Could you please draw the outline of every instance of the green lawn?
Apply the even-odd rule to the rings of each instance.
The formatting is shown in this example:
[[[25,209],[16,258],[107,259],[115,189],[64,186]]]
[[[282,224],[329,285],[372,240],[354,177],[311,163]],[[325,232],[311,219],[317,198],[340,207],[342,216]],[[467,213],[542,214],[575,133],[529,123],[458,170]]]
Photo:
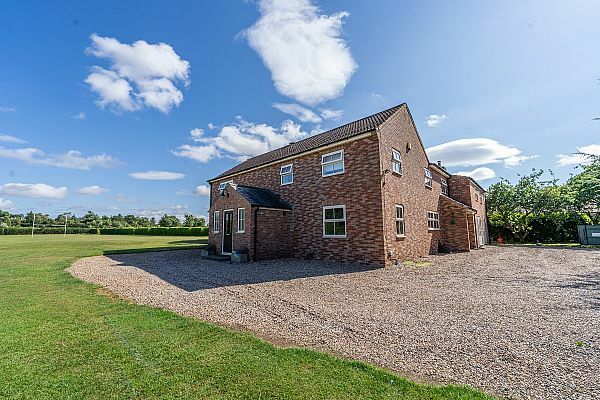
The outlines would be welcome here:
[[[206,241],[182,237],[165,237],[74,235],[64,238],[60,235],[33,236],[0,236],[0,398],[114,399],[185,398],[306,398],[483,399],[488,397],[471,389],[460,387],[436,387],[415,384],[386,371],[360,362],[347,361],[314,351],[277,348],[248,334],[239,333],[159,309],[135,305],[110,295],[104,290],[71,277],[64,269],[78,258],[108,252],[190,246],[197,246]]]

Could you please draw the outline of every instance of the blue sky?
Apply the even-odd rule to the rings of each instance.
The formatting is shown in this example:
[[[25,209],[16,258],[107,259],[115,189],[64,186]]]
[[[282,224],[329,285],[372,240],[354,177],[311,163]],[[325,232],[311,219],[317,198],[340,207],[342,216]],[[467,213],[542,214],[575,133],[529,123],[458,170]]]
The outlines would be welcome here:
[[[511,179],[534,168],[552,169],[561,180],[567,178],[579,160],[571,154],[579,149],[600,154],[600,123],[591,119],[600,115],[599,1],[550,2],[544,1],[479,2],[387,1],[234,0],[223,2],[176,2],[141,1],[113,2],[1,2],[0,14],[0,208],[16,212],[38,211],[56,214],[67,211],[151,215],[191,213],[204,216],[208,210],[205,181],[247,157],[407,101],[432,162],[441,159],[452,172],[469,172],[485,187],[503,177]]]

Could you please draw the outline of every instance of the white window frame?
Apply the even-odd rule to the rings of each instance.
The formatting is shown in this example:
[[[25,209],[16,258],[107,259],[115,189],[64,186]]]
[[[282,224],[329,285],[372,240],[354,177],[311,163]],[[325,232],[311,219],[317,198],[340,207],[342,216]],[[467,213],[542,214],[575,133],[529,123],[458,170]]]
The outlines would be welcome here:
[[[427,211],[427,222],[428,230],[440,230],[440,222],[439,213],[437,212],[431,211]]]
[[[282,165],[280,168],[280,185],[282,186],[292,184],[294,181],[293,168],[293,164],[285,164],[287,165]],[[283,181],[284,177],[288,177],[286,176],[291,176],[291,181],[289,182],[284,183]],[[283,172],[284,168],[286,168],[289,167],[289,171],[287,172]]]
[[[213,233],[219,233],[219,227],[220,223],[219,222],[220,216],[220,212],[217,210],[215,210],[213,214]]]
[[[237,211],[237,233],[244,233],[245,231],[245,208],[238,208]]]
[[[402,175],[402,164],[401,155],[400,151],[396,150],[397,149],[392,148],[392,172],[397,174]],[[397,168],[399,170],[396,170],[396,166]]]
[[[442,177],[441,179],[440,177],[441,189],[441,193],[445,195],[448,195],[448,183],[446,179]]]
[[[395,204],[395,211],[396,231],[396,237],[406,237],[405,217],[403,205],[399,204]],[[402,228],[403,233],[398,233],[398,222],[401,222]],[[402,210],[401,214],[403,215],[400,219],[398,216],[398,209]]]
[[[336,205],[332,206],[323,206],[323,238],[347,238],[347,226],[346,209],[345,205]],[[326,234],[326,230],[325,227],[327,222],[331,223],[332,221],[334,224],[334,233],[335,231],[335,222],[343,222],[345,229],[344,228],[345,233],[344,235]],[[326,210],[331,209],[342,208],[343,212],[343,219],[336,218],[330,219],[326,219]]]
[[[425,187],[430,188],[432,188],[433,184],[433,179],[431,171],[427,168],[425,168],[424,171],[425,178],[424,179],[424,183]]]
[[[339,150],[325,154],[324,153],[321,157],[322,173],[322,177],[326,177],[331,176],[342,174],[345,172],[344,153],[343,149]],[[325,174],[325,166],[333,164],[337,164],[340,163],[342,168],[341,171]],[[338,160],[331,161],[327,162],[324,162],[324,158],[330,156],[340,153],[340,159]]]
[[[224,190],[228,183],[229,184],[233,184],[233,180],[228,180],[230,181],[221,182],[218,187],[219,191],[220,191]]]

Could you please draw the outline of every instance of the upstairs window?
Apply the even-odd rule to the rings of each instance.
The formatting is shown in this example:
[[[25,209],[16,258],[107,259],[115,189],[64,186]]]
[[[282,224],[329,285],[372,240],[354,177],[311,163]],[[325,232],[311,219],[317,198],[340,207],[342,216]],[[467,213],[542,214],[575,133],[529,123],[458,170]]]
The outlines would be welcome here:
[[[231,180],[229,181],[221,182],[219,185],[219,189],[220,191],[224,190],[227,185],[229,184],[233,184],[233,181]]]
[[[440,228],[439,213],[430,211],[428,211],[427,213],[428,221],[427,219],[428,229],[431,230],[439,230]]]
[[[401,205],[396,204],[395,209],[396,207],[396,236],[399,237],[404,237],[405,235],[405,231],[404,210],[402,205]]]
[[[440,180],[441,184],[441,190],[442,194],[448,195],[448,184],[446,179],[445,178],[441,178]]]
[[[244,233],[245,231],[245,208],[238,208],[237,228],[237,232],[240,233]]]
[[[219,233],[219,211],[214,211],[213,224],[213,233]]]
[[[401,156],[400,152],[394,149],[392,149],[392,170],[393,172],[398,174],[402,174],[402,167]]]
[[[281,166],[280,171],[280,184],[283,185],[288,185],[292,183],[293,183],[293,165],[291,164],[287,164],[289,165],[285,165]]]
[[[424,171],[425,178],[424,179],[424,183],[425,187],[430,188],[432,188],[433,181],[431,172],[429,169],[425,168]]]
[[[346,237],[346,216],[345,205],[339,205],[335,206],[329,206],[323,207],[323,237],[336,237],[341,238]]]
[[[344,163],[343,150],[342,150],[322,155],[322,162],[321,160],[322,168],[322,176],[328,176],[340,174],[344,173]]]

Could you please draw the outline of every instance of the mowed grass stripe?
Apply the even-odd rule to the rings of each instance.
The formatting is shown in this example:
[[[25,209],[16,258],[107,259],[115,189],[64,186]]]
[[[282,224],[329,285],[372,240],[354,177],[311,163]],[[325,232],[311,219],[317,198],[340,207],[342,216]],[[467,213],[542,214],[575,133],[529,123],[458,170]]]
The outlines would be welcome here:
[[[304,398],[341,399],[355,398],[392,399],[485,399],[490,397],[469,388],[452,386],[438,387],[416,384],[384,370],[359,362],[348,361],[315,351],[277,348],[248,334],[236,332],[159,309],[141,306],[107,295],[102,289],[75,279],[64,270],[78,258],[129,249],[137,251],[178,247],[184,248],[205,243],[205,238],[190,243],[190,238],[172,237],[79,235],[66,236],[1,236],[0,244],[0,398],[123,399],[216,398],[231,399]]]

